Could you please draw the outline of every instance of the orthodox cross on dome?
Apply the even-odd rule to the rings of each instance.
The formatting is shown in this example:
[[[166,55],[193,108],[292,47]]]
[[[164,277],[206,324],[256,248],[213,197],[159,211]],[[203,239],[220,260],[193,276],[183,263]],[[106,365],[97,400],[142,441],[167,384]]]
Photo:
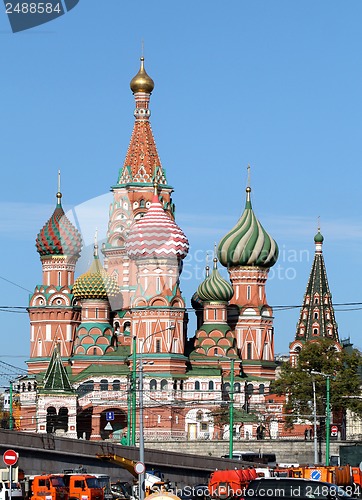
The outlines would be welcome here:
[[[95,258],[97,258],[99,257],[98,252],[98,231],[97,227],[95,231],[94,242],[94,250],[93,254]]]
[[[62,171],[58,170],[58,174],[57,191],[57,195],[56,193],[57,200],[57,204],[60,205],[61,203],[61,196],[62,198],[61,189],[61,172]]]

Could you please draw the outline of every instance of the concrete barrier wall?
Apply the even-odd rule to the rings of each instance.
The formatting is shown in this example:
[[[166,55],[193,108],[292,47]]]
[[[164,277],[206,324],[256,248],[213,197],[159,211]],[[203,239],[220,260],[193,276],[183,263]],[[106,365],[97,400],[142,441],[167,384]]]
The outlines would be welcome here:
[[[234,451],[248,451],[268,453],[275,453],[279,463],[308,463],[312,464],[314,461],[314,441],[294,440],[264,440],[260,441],[254,440],[247,440],[243,441],[237,440],[233,445]],[[214,457],[220,457],[229,453],[229,445],[228,441],[215,441],[199,440],[201,441],[173,442],[146,441],[146,447],[150,449],[162,449],[166,451],[175,449],[176,445],[178,451],[187,454],[192,453],[198,455],[206,455]],[[330,446],[330,455],[338,455],[340,446],[353,444],[351,442],[331,441]],[[322,457],[322,461],[325,461],[325,442],[321,442]]]

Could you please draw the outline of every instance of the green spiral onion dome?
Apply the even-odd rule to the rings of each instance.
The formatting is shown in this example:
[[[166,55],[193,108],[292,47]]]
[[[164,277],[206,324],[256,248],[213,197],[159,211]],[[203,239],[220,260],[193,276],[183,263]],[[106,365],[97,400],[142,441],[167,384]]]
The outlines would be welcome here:
[[[232,297],[234,293],[233,287],[219,274],[217,267],[217,260],[218,259],[214,258],[214,266],[211,274],[207,276],[205,280],[200,284],[197,290],[197,294],[202,301],[215,302],[228,302]]]
[[[88,271],[77,278],[72,288],[72,292],[76,298],[81,300],[90,299],[106,299],[117,296],[120,292],[119,286],[114,278],[109,275],[103,268],[98,256],[97,247],[96,245],[95,250],[94,259]]]
[[[320,229],[318,227],[318,233],[315,235],[314,239],[315,243],[323,243],[324,239],[323,235],[320,233]]]
[[[65,214],[61,204],[61,199],[62,195],[59,191],[57,194],[57,205],[51,217],[43,227],[37,236],[36,241],[36,247],[40,256],[62,255],[73,256],[79,256],[82,248],[82,239],[79,232],[68,219]]]
[[[247,195],[245,209],[239,220],[233,229],[226,234],[219,244],[218,249],[218,257],[221,264],[226,267],[245,266],[257,266],[266,268],[270,268],[276,263],[279,253],[277,244],[269,234],[264,229],[253,212],[250,197],[251,188],[247,187],[246,191]]]

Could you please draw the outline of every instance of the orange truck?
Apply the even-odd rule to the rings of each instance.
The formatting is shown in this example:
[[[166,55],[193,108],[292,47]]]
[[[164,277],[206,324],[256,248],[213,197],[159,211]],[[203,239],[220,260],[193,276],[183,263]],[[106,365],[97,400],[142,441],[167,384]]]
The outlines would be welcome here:
[[[292,477],[311,479],[332,483],[341,486],[347,486],[353,484],[353,478],[352,471],[350,466],[346,465],[347,466],[309,466],[291,467],[289,476]]]
[[[61,475],[39,475],[37,476],[29,477],[27,480],[26,497],[32,500],[69,500],[69,495],[68,490]]]
[[[90,474],[64,474],[63,478],[65,485],[68,490],[69,494],[69,500],[104,500],[104,490],[100,485],[97,478]]]
[[[243,498],[245,490],[250,481],[258,477],[255,468],[247,468],[245,469],[217,470],[211,474],[209,481],[208,488],[211,498],[223,500],[231,500]]]

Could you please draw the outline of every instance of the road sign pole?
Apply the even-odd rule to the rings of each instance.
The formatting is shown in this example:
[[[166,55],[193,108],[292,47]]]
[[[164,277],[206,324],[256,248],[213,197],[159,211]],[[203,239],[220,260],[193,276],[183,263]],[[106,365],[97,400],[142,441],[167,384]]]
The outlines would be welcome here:
[[[9,500],[12,500],[12,465],[10,465],[9,468]]]

